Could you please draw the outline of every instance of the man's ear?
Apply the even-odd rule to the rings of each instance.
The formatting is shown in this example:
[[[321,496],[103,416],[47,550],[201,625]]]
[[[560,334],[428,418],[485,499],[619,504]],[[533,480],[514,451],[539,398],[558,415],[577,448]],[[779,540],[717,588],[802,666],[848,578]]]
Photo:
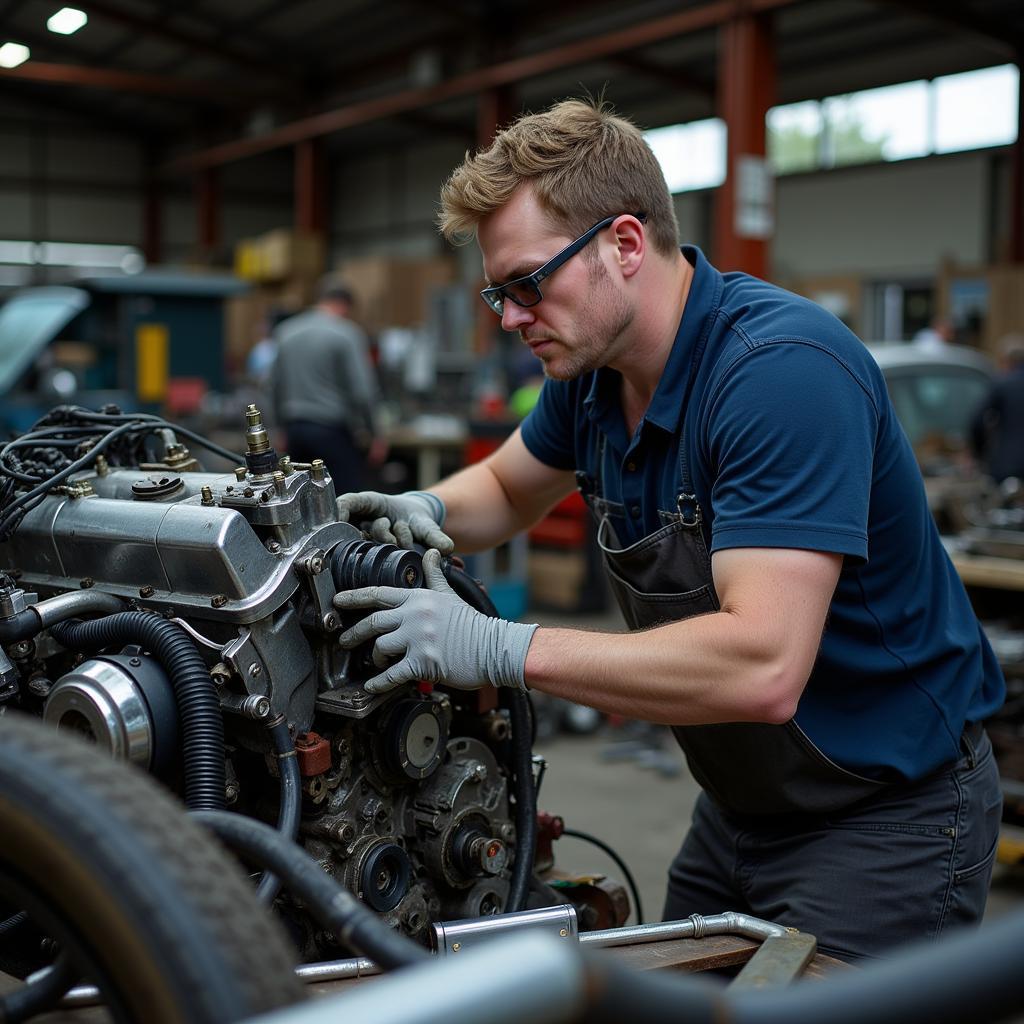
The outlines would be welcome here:
[[[631,215],[623,215],[613,224],[617,261],[624,277],[631,277],[640,269],[646,254],[646,238],[643,226],[639,220]]]

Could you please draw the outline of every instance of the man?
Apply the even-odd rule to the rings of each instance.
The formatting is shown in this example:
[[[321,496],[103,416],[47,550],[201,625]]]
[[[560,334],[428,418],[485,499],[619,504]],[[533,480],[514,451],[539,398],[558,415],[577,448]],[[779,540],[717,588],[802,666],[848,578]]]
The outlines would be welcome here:
[[[1024,479],[1024,335],[1012,334],[1003,338],[1000,344],[1000,362],[1003,373],[993,384],[983,403],[974,416],[971,427],[971,446],[974,453],[983,463],[992,477],[998,482],[1011,478]]]
[[[352,293],[344,283],[328,278],[321,283],[318,300],[313,309],[282,321],[272,333],[278,349],[272,373],[273,403],[277,420],[286,433],[288,453],[296,463],[323,459],[338,491],[363,487],[367,464],[381,461],[386,451],[376,429],[375,410],[378,403],[377,383],[364,332],[350,318],[353,302]]]
[[[661,170],[636,128],[599,107],[572,100],[518,121],[455,171],[442,192],[442,227],[449,236],[476,232],[488,281],[482,298],[543,362],[547,378],[537,407],[499,451],[421,494],[344,496],[338,514],[408,543],[415,539],[443,551],[484,549],[534,522],[578,484],[597,519],[607,573],[632,633],[598,634],[487,619],[446,590],[436,550],[424,555],[429,590],[376,589],[337,595],[340,610],[380,608],[342,634],[346,647],[376,638],[374,692],[420,678],[456,687],[523,685],[609,712],[671,724],[702,787],[690,831],[670,871],[666,918],[737,909],[814,933],[827,953],[854,961],[981,917],[1000,823],[1000,793],[990,745],[978,724],[1003,701],[1003,678],[933,525],[912,451],[896,421],[878,368],[859,340],[822,308],[744,274],[719,274],[695,247],[678,248],[676,222]]]

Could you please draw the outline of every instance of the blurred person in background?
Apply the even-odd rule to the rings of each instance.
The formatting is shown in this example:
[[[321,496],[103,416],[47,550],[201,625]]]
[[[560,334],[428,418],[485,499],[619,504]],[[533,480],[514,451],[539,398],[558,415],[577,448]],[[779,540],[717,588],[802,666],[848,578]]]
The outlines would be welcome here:
[[[1012,334],[1003,338],[999,345],[1000,365],[1003,372],[994,382],[988,394],[973,418],[970,435],[972,451],[991,476],[999,483],[1009,478],[1024,479],[1024,334]]]
[[[320,284],[317,303],[311,309],[282,321],[272,333],[278,349],[272,373],[273,405],[277,423],[285,431],[287,450],[294,462],[306,462],[323,458],[339,492],[364,485],[369,465],[378,466],[386,455],[386,444],[379,432],[376,412],[379,402],[378,384],[365,332],[351,319],[353,296],[349,286],[335,278],[327,278]]]

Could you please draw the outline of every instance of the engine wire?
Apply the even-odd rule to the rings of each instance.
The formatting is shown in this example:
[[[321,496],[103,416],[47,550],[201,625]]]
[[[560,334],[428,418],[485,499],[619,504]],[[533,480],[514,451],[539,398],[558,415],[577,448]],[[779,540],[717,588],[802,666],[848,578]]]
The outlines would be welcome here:
[[[108,453],[109,462],[115,465],[138,463],[137,454],[146,438],[163,430],[168,430],[213,453],[237,463],[243,458],[193,431],[150,413],[95,412],[76,406],[58,406],[37,422],[26,434],[9,441],[0,448],[0,542],[10,539],[25,515],[38,506],[54,488],[60,485],[75,473],[90,468],[99,454]],[[64,449],[83,452],[78,458],[68,457]]]
[[[573,829],[563,828],[562,836],[570,836],[590,843],[600,849],[610,857],[622,872],[629,887],[634,904],[637,918],[637,924],[644,924],[643,910],[638,888],[634,878],[628,867],[618,853],[607,844],[592,834]]]

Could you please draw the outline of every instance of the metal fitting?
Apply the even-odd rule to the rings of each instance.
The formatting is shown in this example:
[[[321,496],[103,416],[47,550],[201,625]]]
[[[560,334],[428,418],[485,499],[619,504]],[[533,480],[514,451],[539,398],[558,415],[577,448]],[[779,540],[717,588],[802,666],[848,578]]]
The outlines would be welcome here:
[[[212,608],[223,608],[228,602],[228,597],[223,594],[217,594],[212,597],[210,603]]]
[[[295,469],[292,463],[290,456],[284,454],[279,460],[279,468],[286,476],[294,473]]]
[[[247,467],[243,466],[239,466],[234,469],[234,472],[237,482],[245,482],[247,475]]]
[[[255,404],[250,404],[246,410],[247,429],[246,434],[247,449],[250,455],[262,454],[270,450],[269,438],[263,422],[261,413]]]
[[[325,462],[321,459],[313,459],[310,465],[310,475],[313,480],[320,482],[325,479]]]
[[[207,485],[203,485],[201,488],[201,504],[204,506],[214,506],[214,496],[211,487]]]
[[[280,471],[275,471],[272,476],[274,488],[278,496],[282,496],[286,494],[286,482],[284,472]]]
[[[302,560],[301,565],[304,571],[313,576],[318,575],[324,571],[326,558],[325,554],[321,549],[317,549]]]

